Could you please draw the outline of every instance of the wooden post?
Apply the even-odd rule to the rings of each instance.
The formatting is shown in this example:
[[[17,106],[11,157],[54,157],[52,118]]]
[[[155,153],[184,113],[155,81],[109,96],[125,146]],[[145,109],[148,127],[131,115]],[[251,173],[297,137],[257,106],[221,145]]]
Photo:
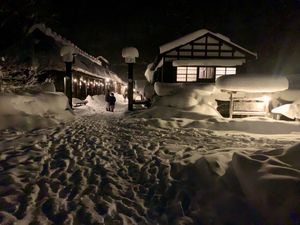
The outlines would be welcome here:
[[[65,62],[66,66],[66,71],[65,82],[64,87],[65,85],[65,93],[68,98],[69,104],[72,110],[72,62]]]
[[[233,118],[233,94],[234,93],[230,92],[230,98],[229,113],[229,117],[232,118]]]
[[[133,63],[128,63],[128,109],[129,111],[133,111]]]
[[[133,63],[137,62],[136,61],[135,59],[139,56],[138,50],[134,47],[126,47],[122,49],[122,57],[125,58],[125,63],[129,64],[128,65],[128,104],[128,110],[131,111],[133,110]]]

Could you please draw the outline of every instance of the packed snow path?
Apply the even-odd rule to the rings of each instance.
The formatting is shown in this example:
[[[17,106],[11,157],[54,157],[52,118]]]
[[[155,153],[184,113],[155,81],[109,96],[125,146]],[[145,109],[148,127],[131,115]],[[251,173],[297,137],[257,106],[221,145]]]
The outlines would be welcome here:
[[[239,154],[234,158],[240,158],[244,155],[259,160],[268,160],[259,153],[266,152],[273,156],[279,156],[285,148],[300,142],[275,138],[257,137],[240,134],[219,135],[215,132],[204,129],[184,128],[159,128],[148,125],[145,120],[139,120],[111,117],[103,115],[96,115],[82,117],[66,125],[48,130],[36,130],[29,133],[1,131],[0,186],[0,224],[7,224],[122,224],[262,224],[264,219],[247,201],[239,180],[231,169],[227,169],[228,162],[232,160],[234,152]]]

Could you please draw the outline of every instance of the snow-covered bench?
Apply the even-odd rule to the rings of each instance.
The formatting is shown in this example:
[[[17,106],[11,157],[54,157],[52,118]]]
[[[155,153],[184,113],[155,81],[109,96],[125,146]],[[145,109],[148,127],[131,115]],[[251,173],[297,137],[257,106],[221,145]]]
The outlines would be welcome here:
[[[269,111],[269,103],[271,94],[277,92],[287,90],[289,84],[287,78],[280,76],[275,76],[268,74],[246,74],[242,75],[228,75],[219,77],[216,81],[216,87],[221,90],[227,92],[230,96],[229,115],[231,119],[234,115],[257,116],[264,116],[268,115]]]
[[[268,108],[269,102],[263,98],[251,98],[253,99],[245,98],[234,98],[233,96],[232,100],[232,104],[231,111],[232,116],[236,115],[243,116],[265,116],[267,115],[269,111]]]

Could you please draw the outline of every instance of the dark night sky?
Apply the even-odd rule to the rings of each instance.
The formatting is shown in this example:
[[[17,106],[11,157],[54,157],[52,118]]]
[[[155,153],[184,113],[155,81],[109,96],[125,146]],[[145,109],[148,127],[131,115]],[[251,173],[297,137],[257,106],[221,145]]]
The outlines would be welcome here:
[[[55,0],[51,1],[41,0],[30,0],[12,1],[6,0],[1,9],[2,29],[12,27],[17,22],[17,27],[23,26],[26,21],[44,22],[50,27],[77,45],[82,49],[95,56],[102,55],[111,62],[111,67],[117,72],[126,73],[126,67],[121,56],[122,48],[126,46],[135,46],[141,52],[136,67],[136,73],[140,75],[144,72],[146,65],[152,61],[157,53],[160,45],[196,30],[204,28],[227,36],[234,42],[250,50],[258,53],[259,60],[250,67],[250,72],[300,73],[300,0],[257,0],[247,1],[227,0],[219,1],[215,0],[205,1],[184,0],[160,1],[118,1],[114,0],[104,1],[80,1],[82,2]],[[11,30],[8,34],[16,32]],[[26,20],[20,19],[26,16]],[[6,39],[12,41],[11,37]]]

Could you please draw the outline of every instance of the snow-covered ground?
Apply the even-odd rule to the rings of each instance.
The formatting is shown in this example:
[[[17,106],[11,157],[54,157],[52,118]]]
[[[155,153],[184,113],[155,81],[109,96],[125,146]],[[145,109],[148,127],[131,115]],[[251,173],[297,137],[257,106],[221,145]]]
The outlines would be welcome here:
[[[74,108],[73,112],[66,110],[67,100],[63,94],[45,92],[36,94],[1,95],[0,164],[0,224],[157,224],[161,225],[170,224],[232,224],[287,225],[300,223],[300,125],[298,121],[277,121],[267,118],[229,119],[221,117],[215,109],[208,90],[191,92],[183,96],[185,100],[170,96],[156,99],[152,108],[139,110],[134,112],[127,112],[127,105],[122,96],[117,95],[116,111],[112,113],[105,110],[104,96],[88,96],[86,105]],[[46,100],[52,95],[56,101]]]

